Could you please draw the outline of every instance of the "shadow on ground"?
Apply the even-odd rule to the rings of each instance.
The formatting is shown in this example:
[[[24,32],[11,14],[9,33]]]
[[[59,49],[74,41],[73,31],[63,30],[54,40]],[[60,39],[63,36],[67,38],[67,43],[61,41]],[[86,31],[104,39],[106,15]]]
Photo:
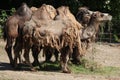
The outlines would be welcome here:
[[[36,70],[41,71],[59,71],[60,69],[60,65],[58,63],[54,62],[43,62],[41,63],[37,66],[35,66]],[[31,71],[30,67],[28,65],[22,64],[18,64],[18,67],[17,68],[13,68],[9,63],[1,62],[0,63],[0,71],[10,70],[15,71]]]
[[[12,68],[14,67],[9,64],[10,63],[1,62],[0,63],[0,71],[10,70],[15,71],[24,71],[22,70],[26,71],[30,71],[30,67],[28,65],[22,64],[18,64],[18,67],[16,68]]]
[[[13,70],[13,67],[8,63],[6,63],[0,62],[0,70]]]

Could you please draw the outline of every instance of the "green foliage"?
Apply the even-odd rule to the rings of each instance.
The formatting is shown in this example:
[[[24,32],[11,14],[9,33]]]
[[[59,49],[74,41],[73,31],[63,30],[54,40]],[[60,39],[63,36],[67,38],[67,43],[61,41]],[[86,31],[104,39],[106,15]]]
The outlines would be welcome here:
[[[5,10],[3,10],[1,11],[0,24],[3,25],[6,20],[8,15],[7,14]]]
[[[60,64],[59,66],[58,62],[43,62],[45,63],[41,63],[40,68],[40,70],[47,71],[59,71],[60,69]]]
[[[82,59],[81,63],[82,61],[82,63],[83,64],[79,65],[70,64],[70,67],[73,73],[79,73],[86,74],[90,75],[88,74],[93,75],[98,75],[111,76],[119,76],[120,72],[120,68],[114,67],[109,66],[105,67],[101,65],[96,62],[92,61],[89,60],[89,61],[85,59]]]
[[[7,14],[5,10],[3,10],[1,11],[0,22],[0,39],[2,36],[3,32],[2,31],[4,24],[4,23],[6,20],[8,15]]]
[[[10,15],[11,15],[16,11],[15,8],[12,8],[9,12],[11,13],[8,14],[6,10],[2,10],[0,16],[0,38],[1,38],[3,34],[3,30],[2,32],[5,22]]]
[[[11,8],[10,13],[10,15],[14,14],[16,11],[16,9],[15,8]]]
[[[118,34],[115,34],[113,35],[116,42],[120,42],[120,40],[117,35]]]

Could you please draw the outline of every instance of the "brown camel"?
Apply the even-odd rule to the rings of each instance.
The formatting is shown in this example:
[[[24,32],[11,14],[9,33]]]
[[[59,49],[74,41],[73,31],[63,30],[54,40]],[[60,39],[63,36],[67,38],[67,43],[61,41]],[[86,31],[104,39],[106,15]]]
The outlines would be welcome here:
[[[56,9],[50,5],[43,4],[42,6],[35,11],[34,12],[32,16],[31,20],[27,21],[28,22],[25,22],[24,26],[25,26],[22,31],[23,44],[25,48],[24,51],[25,53],[24,54],[25,62],[33,68],[34,67],[30,64],[29,55],[29,51],[32,47],[32,53],[34,60],[33,64],[40,62],[38,60],[38,55],[41,49],[40,45],[38,48],[38,46],[33,44],[32,41],[33,29],[36,27],[41,27],[41,25],[45,25],[47,21],[48,22],[50,21],[55,17],[56,13]],[[20,49],[20,45],[16,45],[15,50],[15,54],[19,54],[20,50],[19,47]],[[16,58],[20,55],[16,55],[15,58],[15,67],[17,67],[17,60]],[[17,42],[18,44],[20,43],[18,42]],[[22,37],[17,37],[20,38]]]
[[[87,27],[83,28],[81,32],[80,31],[81,37],[80,35],[82,43],[82,47],[84,51],[83,55],[84,55],[90,42],[89,41],[91,38],[95,36],[98,31],[99,27],[99,24],[100,26],[101,22],[108,21],[112,19],[112,16],[106,13],[102,13],[98,11],[96,11],[92,13],[89,23],[88,22]],[[75,55],[72,55],[73,59],[74,62],[79,64],[80,62],[80,56],[77,55],[79,55],[76,48],[74,48],[74,51],[73,51]]]
[[[82,26],[77,22],[75,18],[71,13],[72,12],[70,12],[68,7],[62,7],[59,9],[63,10],[62,14],[63,13],[68,16],[64,17],[60,17],[54,20],[52,20],[49,22],[46,21],[46,24],[41,24],[39,27],[29,26],[31,22],[26,23],[23,29],[23,33],[26,33],[24,34],[23,35],[25,42],[26,40],[25,45],[26,43],[25,50],[25,54],[27,55],[29,54],[29,50],[31,46],[27,45],[29,44],[34,45],[40,47],[42,46],[43,48],[45,47],[49,47],[49,46],[56,49],[61,52],[61,58],[60,58],[62,70],[64,72],[68,72],[66,73],[70,72],[70,71],[67,64],[69,56],[72,52],[73,51],[73,47],[76,46],[78,49],[80,53],[82,53],[81,50],[82,52],[81,48],[80,43],[81,45],[79,34],[79,30],[80,30]],[[25,56],[26,60],[31,67],[32,70],[33,67],[31,65],[30,60],[29,62],[28,56]],[[31,44],[29,41],[30,37],[31,39]]]
[[[84,52],[83,54],[85,54],[87,49],[88,49],[89,45],[90,45],[90,41],[91,41],[93,37],[95,37],[98,32],[99,26],[101,23],[102,22],[104,22],[106,20],[111,20],[112,17],[109,15],[104,13],[98,12],[96,10],[96,12],[88,10],[88,8],[84,7],[80,7],[76,17],[77,17],[77,19],[84,27],[81,31],[80,33],[82,33],[81,38],[82,43],[82,47]],[[73,63],[78,64],[80,63],[80,58],[79,60],[80,56],[79,58],[78,54],[74,55],[72,55],[73,58],[72,59]],[[73,50],[75,50],[72,52],[77,53],[77,49],[74,48]],[[92,16],[95,15],[96,15],[96,17]]]
[[[77,21],[83,26],[83,28],[87,27],[88,24],[90,20],[91,16],[93,12],[93,11],[88,10],[88,8],[84,7],[80,7],[78,12],[76,16]],[[59,14],[60,15],[57,15],[55,19],[57,19],[61,17],[65,17],[69,14],[66,15],[67,12],[64,10],[64,12],[62,11],[61,10],[59,7],[58,10],[57,10]],[[49,53],[49,56],[47,52],[46,57],[46,61],[50,61],[50,60],[52,56],[53,55]],[[52,53],[56,54],[55,55],[56,60],[59,60],[57,59],[58,57],[58,53],[60,53],[56,50],[52,50],[56,52],[50,52]],[[76,64],[77,62],[78,64],[78,60],[76,60],[76,58],[72,57],[75,59],[73,60],[71,61]],[[64,6],[63,8],[61,7],[63,10]],[[49,47],[48,50],[50,49]],[[68,18],[70,18],[69,16]],[[73,56],[75,56],[74,54]],[[74,48],[73,49],[74,51]],[[76,56],[77,56],[77,55],[76,54]]]
[[[23,3],[19,9],[18,7],[18,9],[13,15],[8,18],[5,24],[4,29],[4,40],[8,40],[7,41],[5,48],[6,51],[8,55],[9,61],[10,59],[10,64],[14,65],[13,64],[14,62],[12,54],[13,43],[19,35],[19,29],[21,29],[25,21],[27,21],[31,19],[32,12],[31,11],[27,5],[25,4],[27,3]]]
[[[101,23],[101,21],[103,21],[105,20],[104,17],[102,17],[103,18],[103,20],[101,19],[101,21],[98,21],[97,19],[94,21],[91,18],[94,17],[92,16],[93,15],[93,13],[95,14],[94,12],[87,9],[86,7],[81,7],[81,8],[79,8],[79,11],[77,15],[77,19],[78,19],[78,21],[82,24],[84,28],[81,30],[82,35],[81,35],[82,47],[84,51],[84,53],[82,53],[84,55],[90,43],[89,41],[93,37],[93,35],[96,35],[97,32],[99,28],[99,25]],[[72,62],[76,64],[80,64],[80,59],[79,59],[80,58],[80,55],[79,54],[76,54],[76,53],[79,53],[77,52],[78,50],[76,48],[73,48],[73,52],[75,53],[72,55]],[[55,19],[57,19],[60,18],[62,16],[62,17],[65,17],[65,14],[62,11],[61,12],[59,11],[59,16],[57,16]],[[52,55],[48,55],[46,54],[48,58],[47,59],[49,61],[51,57],[50,56],[52,56]],[[98,12],[96,14],[100,15],[100,14],[104,14],[105,16],[106,14],[103,13],[100,13],[98,14]],[[99,16],[95,18],[102,18]],[[92,23],[92,22],[96,23],[96,25]],[[90,24],[93,25],[93,27],[90,26]],[[109,18],[110,16],[108,16]],[[90,35],[88,33],[90,33]],[[58,54],[58,52],[56,54]],[[96,30],[95,30],[96,27]],[[109,20],[109,19],[108,19]],[[58,57],[58,56],[57,56]]]
[[[83,29],[81,37],[81,39],[87,39],[93,37],[97,32],[99,28],[99,25],[102,23],[100,22],[109,21],[112,19],[112,16],[106,13],[102,13],[98,11],[95,12],[93,12],[93,14],[91,16],[90,20],[88,24],[88,27],[84,29]]]

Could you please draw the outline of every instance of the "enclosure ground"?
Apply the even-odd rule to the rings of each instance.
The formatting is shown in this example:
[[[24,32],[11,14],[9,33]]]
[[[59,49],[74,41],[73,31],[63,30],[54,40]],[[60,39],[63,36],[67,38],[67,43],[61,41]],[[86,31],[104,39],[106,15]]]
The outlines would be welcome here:
[[[0,40],[0,80],[120,80],[120,71],[117,76],[113,75],[108,76],[104,75],[89,74],[77,73],[79,74],[75,73],[67,74],[61,73],[61,71],[60,70],[56,71],[42,71],[40,70],[36,72],[33,72],[25,70],[14,70],[9,64],[8,58],[6,53],[4,49],[5,45],[5,42],[2,40]],[[92,47],[90,48],[89,49],[86,56],[85,57],[86,59],[91,60],[91,59],[98,63],[100,67],[101,66],[105,66],[120,67],[120,45],[118,44],[98,43],[94,44],[91,44]],[[92,56],[93,55],[95,56]]]

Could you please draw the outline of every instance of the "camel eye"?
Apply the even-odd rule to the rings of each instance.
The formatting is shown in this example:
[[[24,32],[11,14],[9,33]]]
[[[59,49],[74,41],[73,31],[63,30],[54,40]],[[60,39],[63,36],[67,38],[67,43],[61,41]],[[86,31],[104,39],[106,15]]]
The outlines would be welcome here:
[[[99,15],[102,17],[105,15],[103,14]]]
[[[97,14],[95,13],[91,16],[96,17],[97,17]]]

